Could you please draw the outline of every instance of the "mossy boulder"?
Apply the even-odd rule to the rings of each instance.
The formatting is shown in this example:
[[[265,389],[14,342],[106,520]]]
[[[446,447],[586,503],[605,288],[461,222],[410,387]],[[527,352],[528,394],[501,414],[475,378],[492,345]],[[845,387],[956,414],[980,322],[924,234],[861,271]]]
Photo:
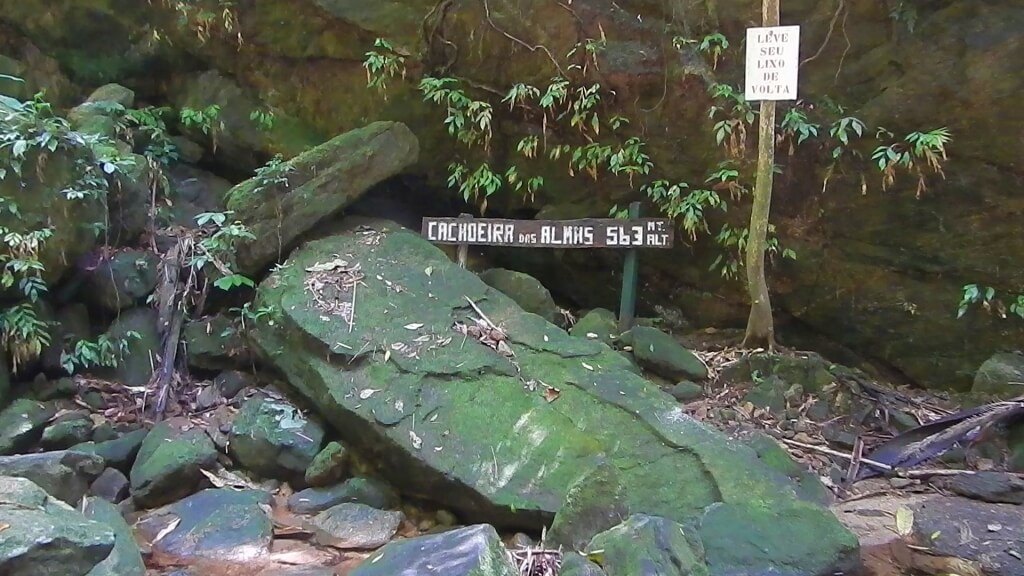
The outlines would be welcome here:
[[[72,450],[94,454],[102,458],[107,466],[115,468],[125,473],[130,470],[149,431],[143,428],[129,432],[111,439],[99,441],[91,441],[73,446]]]
[[[114,533],[114,547],[108,556],[91,570],[87,576],[146,576],[146,568],[131,528],[125,520],[120,511],[114,504],[100,498],[90,497],[85,502],[82,511],[86,518],[108,527]]]
[[[687,379],[702,380],[707,378],[707,367],[694,353],[684,347],[670,335],[656,328],[645,326],[636,326],[621,338],[631,345],[634,358],[640,366],[658,375],[671,380]]]
[[[130,249],[116,252],[106,257],[100,256],[97,263],[90,271],[86,286],[86,296],[96,305],[110,312],[116,312],[143,303],[145,298],[151,294],[156,287],[159,275],[160,257],[151,251]]]
[[[129,475],[132,497],[139,506],[154,507],[169,503],[195,492],[205,478],[200,470],[212,468],[217,461],[217,451],[212,441],[202,428],[196,427],[186,419],[175,418],[157,424],[145,437]]]
[[[306,483],[311,486],[329,486],[342,480],[346,472],[346,456],[347,452],[344,446],[338,442],[332,441],[327,444],[313,459],[306,469],[304,478]]]
[[[525,273],[499,268],[493,268],[480,273],[481,280],[495,289],[500,291],[518,304],[524,311],[536,314],[551,323],[555,323],[558,318],[560,309],[555,303],[550,293],[539,281]]]
[[[304,476],[306,470],[321,449],[324,433],[323,427],[319,423],[302,413],[294,406],[282,400],[255,397],[245,401],[233,422],[229,439],[229,452],[241,466],[264,477],[286,480]]]
[[[241,326],[239,322],[225,314],[217,314],[208,317],[187,322],[183,329],[182,340],[185,344],[186,357],[189,366],[207,370],[238,368],[251,365],[251,358],[241,333]]]
[[[92,433],[94,425],[87,412],[73,412],[57,418],[52,424],[44,428],[40,443],[45,450],[60,450],[69,448],[74,445],[88,441]]]
[[[563,547],[568,550],[583,550],[594,536],[623,522],[629,515],[628,498],[618,470],[612,464],[602,463],[568,489],[565,502],[556,515],[549,531],[547,541],[554,545]]]
[[[590,339],[595,339],[610,345],[613,343],[618,333],[616,316],[614,312],[602,308],[598,308],[589,311],[579,319],[575,325],[569,330],[572,335]]]
[[[340,135],[288,161],[287,185],[267,182],[258,177],[240,183],[228,192],[228,207],[250,230],[257,240],[242,244],[237,255],[240,270],[247,273],[259,271],[274,261],[300,237],[353,202],[375,185],[401,172],[417,161],[419,153],[418,140],[404,124],[393,122],[378,122]]]
[[[254,112],[271,113],[257,98],[229,77],[216,70],[208,70],[197,74],[183,76],[171,87],[170,100],[176,109],[204,112],[211,106],[219,106],[219,111],[210,118],[208,126],[190,122],[181,122],[181,128],[192,140],[204,143],[217,159],[235,170],[253,170],[275,154],[292,157],[322,143],[326,138],[315,125],[304,122],[279,109],[273,112],[273,121],[269,128],[250,118]]]
[[[89,486],[102,472],[104,467],[102,459],[95,455],[73,451],[52,451],[42,453],[0,457],[0,476],[27,478],[45,490],[49,495],[75,507],[88,490]]]
[[[161,340],[158,328],[158,313],[154,308],[140,307],[123,310],[107,330],[106,335],[117,348],[117,365],[111,368],[96,369],[100,373],[108,375],[117,381],[128,386],[138,387],[147,385],[151,380],[155,368],[153,358],[161,354]]]
[[[793,565],[807,574],[822,574],[856,556],[857,542],[826,509],[798,499],[791,481],[760,464],[754,451],[689,418],[671,397],[630,370],[626,359],[603,344],[573,337],[538,316],[524,313],[513,301],[458,266],[417,234],[374,220],[347,219],[336,236],[309,242],[259,286],[257,305],[273,305],[283,313],[275,325],[254,327],[253,343],[296,391],[305,396],[353,449],[374,461],[382,476],[406,494],[436,500],[470,522],[485,519],[498,525],[536,529],[550,520],[565,500],[567,490],[604,460],[615,466],[625,487],[629,512],[659,515],[680,523],[695,521],[721,505],[758,520],[765,514],[790,525],[788,542],[774,541],[749,559],[752,570]],[[477,307],[508,336],[500,347],[492,337],[461,336],[459,326],[474,326]],[[361,279],[352,325],[345,321],[345,308],[330,303],[351,302],[349,276],[357,264]],[[709,532],[724,547],[729,537]]]
[[[595,536],[586,548],[590,554],[600,558],[600,564],[610,576],[642,574],[656,574],[660,576],[706,576],[711,573],[705,565],[699,542],[691,542],[684,527],[675,522],[659,517],[637,514],[630,517],[622,523]],[[719,572],[724,576],[727,572]],[[759,573],[754,571],[747,574]]]
[[[1016,352],[1002,352],[994,355],[983,363],[976,373],[971,393],[998,397],[1002,399],[1008,399],[1024,395],[1024,353]]]
[[[68,198],[67,190],[85,191],[95,186],[82,182],[86,170],[82,167],[96,161],[92,151],[83,145],[67,145],[42,155],[37,148],[31,146],[25,154],[20,176],[9,166],[5,165],[6,176],[0,179],[0,197],[5,198],[5,209],[0,212],[0,226],[9,231],[26,235],[49,228],[51,234],[40,247],[36,256],[43,267],[41,274],[46,283],[52,284],[61,279],[72,264],[91,251],[96,244],[95,226],[105,221],[103,200],[94,194],[79,198]],[[6,119],[11,109],[0,100],[0,117],[4,117],[1,127],[7,132],[24,131],[27,125],[21,122],[13,122]],[[67,130],[58,129],[49,134],[54,138],[69,138]],[[26,133],[23,141],[36,136]],[[9,210],[12,205],[16,212]]]

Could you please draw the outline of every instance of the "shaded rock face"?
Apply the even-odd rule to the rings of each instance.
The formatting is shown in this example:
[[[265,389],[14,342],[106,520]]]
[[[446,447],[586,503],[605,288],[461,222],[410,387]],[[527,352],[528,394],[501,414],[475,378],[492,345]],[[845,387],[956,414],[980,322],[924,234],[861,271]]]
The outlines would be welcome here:
[[[1011,353],[1003,352],[994,355],[983,363],[976,373],[971,391],[978,394],[992,395],[1007,399],[1024,395],[1024,353],[1017,352]]]
[[[791,542],[776,542],[750,559],[753,566],[768,566],[796,554],[802,569],[815,574],[841,562],[856,549],[856,543],[825,509],[797,500],[792,482],[759,464],[756,453],[687,418],[672,398],[630,371],[627,360],[601,343],[573,337],[537,316],[523,313],[511,300],[448,260],[441,251],[408,231],[392,231],[382,222],[351,220],[338,236],[308,243],[259,287],[258,305],[274,305],[284,313],[274,326],[255,327],[254,343],[295,389],[308,398],[348,445],[370,457],[402,492],[437,499],[471,522],[484,518],[502,525],[536,528],[562,505],[569,487],[589,472],[602,456],[618,468],[630,513],[656,514],[682,523],[710,515],[713,503],[725,504],[730,512],[758,524],[764,515],[790,524]],[[478,316],[470,301],[509,335],[504,344],[516,356],[514,364],[498,350],[452,329]],[[321,308],[319,302],[350,302],[344,277],[356,263],[363,278],[351,331],[340,308]],[[555,399],[542,385],[558,388]],[[709,537],[729,540],[724,534],[709,532]],[[337,254],[345,254],[348,265],[339,264]]]

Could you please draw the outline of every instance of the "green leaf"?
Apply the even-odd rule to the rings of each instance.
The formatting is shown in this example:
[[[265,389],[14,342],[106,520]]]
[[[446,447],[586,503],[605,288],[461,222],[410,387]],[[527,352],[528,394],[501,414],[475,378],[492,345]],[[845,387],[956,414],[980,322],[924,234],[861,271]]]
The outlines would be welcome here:
[[[895,516],[896,524],[896,533],[902,537],[904,537],[911,535],[913,531],[914,519],[914,514],[908,507],[901,507],[896,510]]]

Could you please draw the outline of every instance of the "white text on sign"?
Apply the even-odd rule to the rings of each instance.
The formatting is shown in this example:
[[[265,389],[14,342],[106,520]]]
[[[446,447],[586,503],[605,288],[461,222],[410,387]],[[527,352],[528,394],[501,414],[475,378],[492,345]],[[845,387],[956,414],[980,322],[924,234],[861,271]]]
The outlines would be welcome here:
[[[797,100],[798,84],[800,26],[778,26],[753,28],[747,29],[746,50],[745,98],[749,101],[770,100]]]
[[[430,242],[450,244],[466,244],[504,246],[565,248],[671,248],[673,241],[671,222],[663,219],[643,219],[629,220],[607,219],[587,219],[563,221],[543,221],[459,218],[424,218],[421,232]]]

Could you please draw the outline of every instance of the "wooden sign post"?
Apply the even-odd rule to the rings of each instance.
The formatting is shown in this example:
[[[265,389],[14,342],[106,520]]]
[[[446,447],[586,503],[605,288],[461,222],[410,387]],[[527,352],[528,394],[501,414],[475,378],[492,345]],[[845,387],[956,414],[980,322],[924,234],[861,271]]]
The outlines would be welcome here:
[[[423,218],[421,234],[429,241],[438,244],[459,245],[459,265],[465,267],[465,255],[469,245],[481,245],[532,248],[591,249],[603,248],[628,249],[623,274],[619,316],[619,330],[624,331],[631,327],[634,319],[637,290],[638,267],[637,248],[673,248],[674,230],[669,219],[640,218],[640,202],[633,202],[629,209],[629,220],[613,219],[541,220],[477,219],[465,214],[452,218]]]

